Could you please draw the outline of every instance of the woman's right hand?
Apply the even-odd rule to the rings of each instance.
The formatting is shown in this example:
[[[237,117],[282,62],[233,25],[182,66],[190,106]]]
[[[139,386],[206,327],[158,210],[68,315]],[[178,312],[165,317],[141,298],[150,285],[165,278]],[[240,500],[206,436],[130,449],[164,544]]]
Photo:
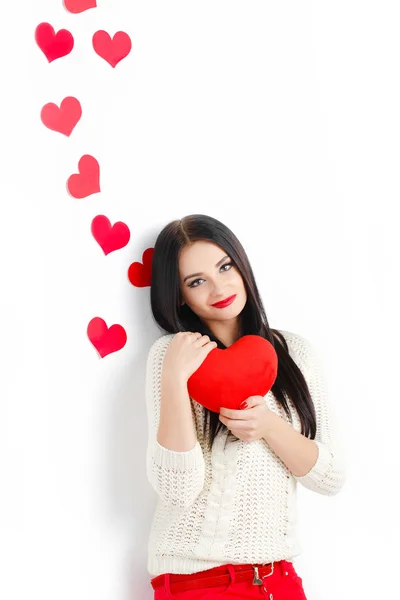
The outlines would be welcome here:
[[[210,351],[217,347],[217,343],[210,340],[209,335],[203,335],[198,332],[178,332],[174,337],[168,347],[164,358],[163,369],[166,374],[174,377],[182,378],[187,382],[190,377],[200,366],[207,356]]]

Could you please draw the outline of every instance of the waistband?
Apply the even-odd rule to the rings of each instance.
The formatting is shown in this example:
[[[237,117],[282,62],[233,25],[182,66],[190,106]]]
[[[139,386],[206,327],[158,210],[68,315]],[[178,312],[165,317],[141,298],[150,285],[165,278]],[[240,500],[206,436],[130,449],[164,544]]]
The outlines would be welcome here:
[[[154,591],[161,586],[172,593],[177,593],[192,589],[216,586],[224,584],[229,585],[230,581],[239,582],[251,580],[254,585],[263,585],[263,578],[275,575],[281,576],[296,575],[292,562],[285,560],[281,560],[270,563],[247,564],[228,564],[191,574],[174,574],[168,573],[157,576],[150,581]]]

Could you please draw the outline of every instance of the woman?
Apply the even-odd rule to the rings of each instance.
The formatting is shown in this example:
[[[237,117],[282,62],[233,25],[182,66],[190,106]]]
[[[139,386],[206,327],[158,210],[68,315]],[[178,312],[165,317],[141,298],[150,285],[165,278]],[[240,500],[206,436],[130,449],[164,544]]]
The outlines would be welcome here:
[[[342,488],[345,478],[344,466],[334,445],[330,412],[318,359],[310,342],[298,334],[270,329],[253,273],[244,249],[232,231],[221,222],[208,216],[196,214],[169,223],[160,233],[154,247],[151,288],[151,306],[156,323],[167,333],[153,343],[147,359],[146,386],[149,438],[147,453],[147,477],[159,497],[148,544],[148,565],[155,600],[177,600],[225,598],[306,599],[302,581],[291,560],[302,551],[296,536],[296,483],[321,494],[334,496]],[[251,396],[240,410],[221,409],[220,413],[209,411],[188,396],[187,381],[214,348],[227,348],[248,333],[262,336],[274,346],[278,357],[278,373],[272,388],[265,397]],[[214,304],[228,298],[230,303],[220,306]]]

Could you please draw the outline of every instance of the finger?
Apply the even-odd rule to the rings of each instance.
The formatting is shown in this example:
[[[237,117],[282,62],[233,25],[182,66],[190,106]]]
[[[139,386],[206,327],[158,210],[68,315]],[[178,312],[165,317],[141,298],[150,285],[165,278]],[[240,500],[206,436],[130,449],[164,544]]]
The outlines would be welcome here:
[[[247,405],[248,405],[246,410],[262,404],[266,402],[265,398],[262,396],[250,396],[250,397],[246,399]]]
[[[225,408],[221,408],[220,410],[220,414],[229,419],[241,420],[245,420],[248,418],[245,413],[248,411],[238,410],[229,409]]]
[[[209,336],[200,334],[199,335],[193,344],[198,347],[201,347],[205,345],[210,342],[210,340]]]
[[[220,413],[228,417],[228,418],[245,420],[247,417],[245,413],[247,413],[249,409],[262,404],[265,404],[265,398],[262,396],[251,396],[246,399],[248,406],[244,411],[243,409],[235,410],[221,407]]]

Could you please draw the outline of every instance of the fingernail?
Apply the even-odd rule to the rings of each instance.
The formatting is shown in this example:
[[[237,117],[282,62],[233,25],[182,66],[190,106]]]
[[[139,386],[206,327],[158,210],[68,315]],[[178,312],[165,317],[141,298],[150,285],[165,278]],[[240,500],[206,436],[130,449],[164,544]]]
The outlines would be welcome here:
[[[246,409],[248,406],[247,402],[245,401],[244,401],[240,404],[239,409]]]

